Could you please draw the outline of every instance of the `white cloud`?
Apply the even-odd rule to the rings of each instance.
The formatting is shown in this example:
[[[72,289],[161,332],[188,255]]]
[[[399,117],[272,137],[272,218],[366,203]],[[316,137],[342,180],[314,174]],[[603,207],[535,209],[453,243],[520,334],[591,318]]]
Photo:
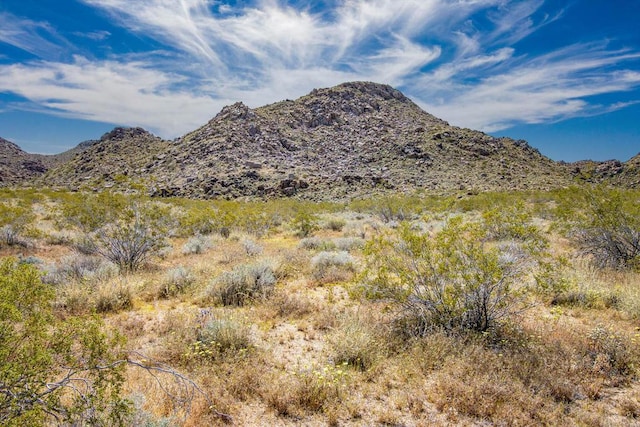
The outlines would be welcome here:
[[[81,0],[107,13],[118,25],[141,36],[150,37],[167,47],[164,52],[144,52],[91,61],[80,55],[67,62],[57,61],[43,52],[65,44],[48,24],[24,20],[9,19],[0,13],[0,39],[48,60],[12,65],[0,65],[0,91],[12,92],[63,115],[116,123],[144,126],[166,137],[177,136],[205,122],[224,105],[240,100],[253,107],[305,94],[314,87],[331,86],[348,80],[371,80],[398,86],[427,110],[455,124],[487,130],[497,130],[519,122],[534,123],[607,111],[620,106],[591,104],[589,97],[610,92],[631,90],[640,86],[640,74],[624,64],[639,59],[637,51],[610,51],[605,44],[576,45],[537,55],[526,54],[511,46],[562,16],[563,10],[547,16],[539,12],[544,0],[329,0],[333,8],[315,13],[305,1],[261,0],[238,2],[245,6],[234,6],[211,0],[136,0],[134,8],[130,0]],[[109,37],[109,33],[95,32],[85,37]],[[477,15],[483,16],[483,26],[475,24]]]
[[[40,22],[21,18],[7,12],[0,12],[0,41],[8,44],[37,56],[47,58],[59,58],[69,45],[65,39],[56,33],[55,29],[45,22]]]
[[[607,52],[597,45],[580,45],[566,48],[561,51],[531,60],[520,60],[498,74],[483,78],[473,84],[455,84],[443,89],[437,86],[437,82],[422,78],[425,93],[440,92],[439,96],[444,102],[423,102],[422,106],[429,111],[459,125],[489,131],[504,129],[518,123],[537,123],[593,114],[597,111],[605,112],[612,111],[611,106],[591,105],[585,100],[592,96],[615,92],[628,91],[640,86],[640,73],[632,71],[612,71],[607,67],[632,59],[640,58],[640,54],[631,54],[627,52]]]
[[[11,91],[44,107],[51,113],[67,117],[80,118],[126,125],[142,126],[166,136],[175,136],[201,125],[230,100],[215,100],[206,96],[197,96],[192,93],[171,90],[172,83],[181,77],[163,73],[149,68],[148,64],[132,62],[124,64],[110,61],[90,62],[84,58],[76,57],[71,64],[40,62],[35,64],[6,66],[0,67],[0,91]]]

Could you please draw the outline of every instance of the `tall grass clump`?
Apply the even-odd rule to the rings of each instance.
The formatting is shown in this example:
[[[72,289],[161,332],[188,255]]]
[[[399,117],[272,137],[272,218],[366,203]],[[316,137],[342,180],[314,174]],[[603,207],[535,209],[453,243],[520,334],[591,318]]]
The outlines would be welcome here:
[[[272,266],[266,263],[262,262],[253,264],[245,264],[235,267],[232,271],[224,272],[213,281],[210,285],[207,292],[210,297],[226,306],[241,306],[252,300],[264,299],[270,296],[276,283],[276,278]]]
[[[183,293],[195,283],[195,277],[191,271],[191,270],[183,266],[180,266],[167,270],[161,282],[159,293],[160,298],[169,298]]]
[[[314,256],[311,260],[311,273],[314,280],[321,283],[333,282],[347,280],[351,277],[356,270],[355,258],[345,251],[333,252],[323,251]]]

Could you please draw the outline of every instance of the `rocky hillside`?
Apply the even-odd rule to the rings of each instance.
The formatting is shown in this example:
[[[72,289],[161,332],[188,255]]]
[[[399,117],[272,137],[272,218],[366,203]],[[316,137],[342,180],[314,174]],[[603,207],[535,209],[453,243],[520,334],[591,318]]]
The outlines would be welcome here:
[[[436,193],[523,189],[545,189],[567,185],[580,176],[585,165],[562,165],[547,158],[523,141],[493,137],[477,131],[455,127],[425,112],[400,92],[389,86],[366,82],[353,82],[326,89],[318,89],[296,100],[288,100],[254,109],[240,103],[228,106],[202,127],[174,141],[165,141],[139,128],[130,129],[116,128],[97,141],[90,141],[51,160],[51,169],[36,183],[72,188],[142,190],[156,196],[181,196],[203,198],[272,197],[291,196],[320,200],[337,200],[388,192],[402,192],[420,189]],[[638,177],[637,166],[631,173]]]
[[[621,162],[617,160],[610,160],[602,162],[588,161],[583,161],[572,163],[567,165],[569,172],[576,181],[583,182],[601,184],[601,183],[630,188],[640,188],[640,153],[626,162]]]
[[[421,189],[438,192],[533,188],[547,188],[567,184],[569,179],[559,166],[522,141],[492,137],[480,132],[450,126],[445,122],[425,112],[400,92],[386,85],[356,82],[318,90],[294,101],[288,100],[252,110],[241,103],[226,107],[203,127],[182,137],[172,145],[164,158],[156,160],[148,170],[157,180],[152,193],[159,195],[177,195],[193,197],[298,196],[314,199],[337,199],[383,192],[411,191]]]
[[[151,178],[146,167],[152,165],[156,156],[162,157],[162,153],[168,150],[169,143],[141,128],[116,128],[96,141],[86,141],[73,149],[58,156],[56,160],[59,164],[46,173],[38,182],[42,184],[65,187],[73,189],[84,187],[89,187],[93,189],[102,189],[116,187],[124,190],[138,188]]]
[[[43,156],[26,153],[15,144],[0,137],[0,186],[15,185],[35,178],[41,175],[46,171],[48,167],[46,162],[43,158]]]

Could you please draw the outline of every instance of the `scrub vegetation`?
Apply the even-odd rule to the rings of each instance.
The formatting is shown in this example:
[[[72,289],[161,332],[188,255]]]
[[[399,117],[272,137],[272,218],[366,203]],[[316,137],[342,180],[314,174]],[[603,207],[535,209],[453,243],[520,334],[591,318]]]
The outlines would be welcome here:
[[[198,426],[203,425],[540,425],[623,426],[640,424],[640,192],[600,187],[577,187],[545,192],[484,193],[442,197],[413,194],[329,204],[282,199],[258,202],[194,200],[46,190],[0,189],[0,425]]]

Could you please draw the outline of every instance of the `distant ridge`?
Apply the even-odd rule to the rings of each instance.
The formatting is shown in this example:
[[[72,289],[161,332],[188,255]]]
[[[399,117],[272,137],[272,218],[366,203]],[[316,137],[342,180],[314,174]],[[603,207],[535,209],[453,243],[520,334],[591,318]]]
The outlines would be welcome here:
[[[638,156],[626,163],[584,162],[569,164],[554,162],[521,140],[493,137],[478,131],[455,127],[424,111],[402,93],[388,85],[366,82],[349,82],[331,88],[317,89],[295,100],[286,100],[252,110],[241,102],[225,107],[203,126],[173,141],[166,141],[140,128],[116,128],[95,141],[88,141],[67,152],[44,158],[44,170],[13,181],[74,189],[142,191],[154,196],[179,196],[197,198],[248,198],[293,197],[317,200],[341,200],[378,194],[422,190],[435,193],[476,192],[494,190],[548,189],[566,186],[577,181],[609,182],[617,185],[638,186],[640,160]],[[13,157],[31,156],[21,151]]]

